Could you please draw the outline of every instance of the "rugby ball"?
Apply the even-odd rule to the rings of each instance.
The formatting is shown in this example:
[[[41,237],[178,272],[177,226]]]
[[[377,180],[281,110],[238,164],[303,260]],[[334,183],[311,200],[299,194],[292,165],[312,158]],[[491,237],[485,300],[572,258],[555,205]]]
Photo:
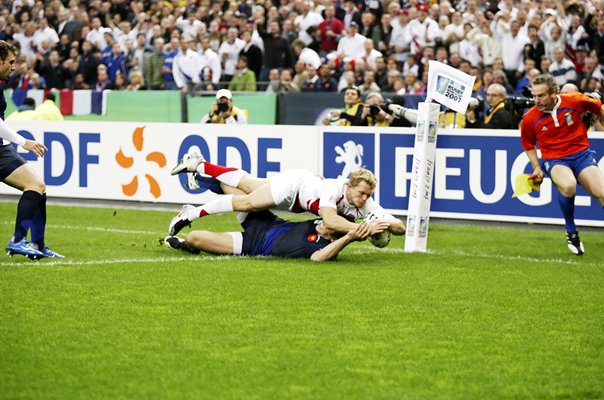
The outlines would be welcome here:
[[[368,238],[368,241],[376,247],[381,248],[386,247],[389,243],[391,239],[391,233],[388,229],[384,231],[373,235]],[[384,219],[371,212],[366,215],[365,220],[366,222],[370,222],[377,219]]]
[[[384,231],[373,235],[368,238],[368,241],[376,247],[381,248],[386,247],[389,243],[391,239],[391,232],[387,230]]]

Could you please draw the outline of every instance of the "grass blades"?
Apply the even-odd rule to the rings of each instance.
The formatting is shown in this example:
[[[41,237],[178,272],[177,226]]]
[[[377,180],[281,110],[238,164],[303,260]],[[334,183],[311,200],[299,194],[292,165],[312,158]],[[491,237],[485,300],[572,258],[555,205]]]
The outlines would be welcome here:
[[[47,243],[68,258],[33,262],[18,256],[0,258],[0,398],[255,399],[415,399],[604,398],[604,235],[600,232],[581,232],[587,254],[574,257],[566,248],[563,228],[552,230],[433,224],[430,229],[429,254],[404,254],[402,237],[395,237],[386,249],[377,249],[365,242],[350,245],[335,262],[320,263],[272,258],[197,256],[176,252],[157,245],[178,207],[172,212],[145,210],[50,206]],[[193,223],[197,229],[240,230],[234,216],[212,216]],[[0,239],[8,242],[13,230],[15,203],[0,203]]]

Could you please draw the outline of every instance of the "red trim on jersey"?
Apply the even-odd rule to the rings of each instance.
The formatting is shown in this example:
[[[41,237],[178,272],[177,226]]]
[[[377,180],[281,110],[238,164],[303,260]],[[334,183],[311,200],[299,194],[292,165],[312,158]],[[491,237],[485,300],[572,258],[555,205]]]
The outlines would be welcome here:
[[[580,93],[559,94],[560,101],[551,113],[545,113],[540,111],[534,106],[524,115],[521,126],[521,142],[524,150],[533,150],[537,145],[541,151],[542,158],[547,160],[565,157],[586,149],[589,147],[586,127],[582,121],[582,114],[589,111],[599,116],[602,103],[597,100]],[[558,125],[557,127],[553,116],[557,118]]]

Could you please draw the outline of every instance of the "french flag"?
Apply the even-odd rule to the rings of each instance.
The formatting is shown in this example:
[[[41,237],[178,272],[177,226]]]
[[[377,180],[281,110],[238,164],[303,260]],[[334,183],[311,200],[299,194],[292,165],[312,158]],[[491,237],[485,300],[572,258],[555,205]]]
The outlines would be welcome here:
[[[60,110],[63,115],[86,115],[91,114],[106,115],[107,111],[107,94],[110,90],[101,91],[85,90],[76,90],[62,89],[59,95],[59,105]],[[28,97],[35,99],[36,105],[42,104],[50,90],[32,89],[25,90],[21,88],[13,90],[10,96],[14,104],[18,107],[22,105],[25,98]]]
[[[108,90],[104,91],[82,90],[74,90],[64,89],[60,91],[60,110],[63,115],[82,115],[93,114],[106,115],[107,110],[106,101]]]

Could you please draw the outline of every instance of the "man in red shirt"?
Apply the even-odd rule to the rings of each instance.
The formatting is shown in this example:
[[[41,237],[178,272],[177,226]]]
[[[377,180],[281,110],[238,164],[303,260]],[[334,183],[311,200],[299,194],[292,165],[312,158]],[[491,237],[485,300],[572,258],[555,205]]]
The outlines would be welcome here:
[[[535,175],[541,180],[544,174],[542,167],[559,190],[558,200],[565,220],[567,243],[569,250],[576,255],[583,255],[584,247],[580,240],[574,220],[574,204],[577,182],[604,207],[604,175],[597,165],[595,154],[589,147],[586,127],[582,120],[582,113],[589,112],[602,118],[604,117],[604,107],[600,101],[579,93],[559,94],[559,87],[551,75],[540,75],[532,81],[531,92],[536,104],[524,115],[521,126],[521,142],[534,170]],[[537,144],[541,150],[542,164],[540,164],[536,148]]]
[[[339,20],[335,18],[335,7],[332,5],[328,5],[325,9],[324,21],[320,23],[318,27],[321,37],[320,49],[322,54],[321,55],[327,54],[333,51],[336,51],[338,43],[344,29],[344,24]]]

